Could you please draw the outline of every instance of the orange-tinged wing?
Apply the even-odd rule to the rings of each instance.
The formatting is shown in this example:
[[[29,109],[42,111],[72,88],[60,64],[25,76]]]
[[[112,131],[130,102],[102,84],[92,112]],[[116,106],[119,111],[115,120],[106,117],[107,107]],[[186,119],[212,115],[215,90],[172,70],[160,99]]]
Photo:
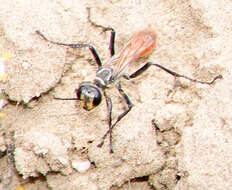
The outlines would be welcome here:
[[[135,59],[148,55],[152,50],[155,47],[156,41],[157,36],[156,35],[153,31],[149,30],[144,30],[139,32],[138,32],[133,35],[129,42],[129,45],[125,48],[129,50],[128,51],[130,56],[135,58]]]
[[[156,33],[150,29],[146,29],[135,33],[127,44],[121,51],[121,52],[110,59],[106,64],[106,65],[113,66],[114,70],[114,76],[118,76],[125,68],[127,65],[133,62],[137,59],[147,55],[152,51],[155,46],[156,42]]]

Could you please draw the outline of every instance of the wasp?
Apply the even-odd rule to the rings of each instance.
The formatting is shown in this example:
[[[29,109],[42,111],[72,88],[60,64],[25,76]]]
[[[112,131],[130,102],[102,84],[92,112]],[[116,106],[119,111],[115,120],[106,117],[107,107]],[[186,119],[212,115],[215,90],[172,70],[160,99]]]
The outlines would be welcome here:
[[[83,108],[88,111],[92,110],[101,103],[103,96],[104,96],[106,102],[108,115],[108,126],[109,128],[102,138],[102,142],[96,146],[102,147],[107,136],[109,133],[110,148],[110,152],[113,153],[112,140],[112,131],[118,122],[128,114],[132,110],[133,105],[129,97],[125,92],[122,87],[121,82],[122,79],[130,80],[136,78],[144,72],[151,66],[155,66],[174,76],[175,77],[184,78],[190,81],[209,85],[213,84],[216,79],[222,78],[222,75],[217,75],[211,82],[200,81],[181,74],[179,74],[159,64],[151,62],[147,62],[137,70],[131,74],[125,73],[126,68],[135,63],[138,59],[148,55],[152,52],[155,47],[157,39],[157,34],[153,30],[148,28],[134,33],[130,39],[119,53],[115,55],[115,50],[114,46],[115,42],[115,37],[116,33],[114,29],[110,27],[105,27],[97,24],[92,21],[90,22],[97,27],[102,28],[104,32],[109,31],[111,32],[110,36],[110,40],[109,47],[111,57],[105,62],[103,64],[96,50],[93,46],[89,44],[81,43],[76,44],[68,43],[57,42],[47,39],[44,34],[37,30],[36,33],[42,37],[46,41],[50,43],[63,46],[67,46],[73,48],[88,48],[92,54],[93,57],[98,67],[94,81],[86,81],[81,83],[77,89],[75,89],[76,98],[62,98],[54,97],[55,99],[62,100],[78,100]],[[107,89],[113,86],[116,86],[119,93],[127,104],[127,109],[122,112],[113,123],[112,119],[112,106],[113,106],[111,98],[107,94]]]

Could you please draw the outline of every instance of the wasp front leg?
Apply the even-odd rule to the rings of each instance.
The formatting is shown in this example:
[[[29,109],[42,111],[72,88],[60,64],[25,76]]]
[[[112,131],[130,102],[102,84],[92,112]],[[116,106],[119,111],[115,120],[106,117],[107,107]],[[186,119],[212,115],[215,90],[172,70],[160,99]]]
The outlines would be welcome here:
[[[118,122],[130,112],[133,106],[133,105],[127,94],[124,91],[121,86],[121,82],[119,82],[118,89],[119,93],[121,94],[123,98],[126,102],[128,107],[124,112],[119,115],[116,121],[112,124],[112,103],[108,96],[105,96],[106,98],[107,105],[109,117],[109,128],[108,130],[102,138],[102,140],[100,144],[98,144],[98,147],[102,147],[102,146],[104,143],[104,141],[108,134],[110,135],[110,152],[113,153],[112,140],[112,131]]]
[[[109,97],[105,91],[103,91],[106,102],[108,115],[108,122],[109,130],[107,131],[110,131],[110,152],[113,153],[112,142],[112,134],[110,130],[112,126],[112,101],[110,97]],[[102,139],[101,143],[96,146],[101,147],[102,147],[104,143],[104,141],[108,133],[106,133],[102,138]]]

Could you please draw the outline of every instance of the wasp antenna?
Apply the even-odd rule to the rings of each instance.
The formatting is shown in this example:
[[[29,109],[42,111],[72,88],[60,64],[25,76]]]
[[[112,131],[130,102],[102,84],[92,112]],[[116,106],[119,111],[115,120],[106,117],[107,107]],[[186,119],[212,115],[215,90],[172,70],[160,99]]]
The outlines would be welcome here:
[[[53,96],[53,99],[60,100],[78,100],[78,98],[62,98]]]

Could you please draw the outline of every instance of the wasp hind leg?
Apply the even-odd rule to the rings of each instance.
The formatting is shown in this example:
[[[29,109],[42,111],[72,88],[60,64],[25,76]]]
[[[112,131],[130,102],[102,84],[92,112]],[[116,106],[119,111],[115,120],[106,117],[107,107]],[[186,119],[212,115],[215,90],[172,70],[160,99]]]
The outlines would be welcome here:
[[[113,153],[112,140],[112,131],[118,122],[130,112],[133,106],[133,105],[128,96],[124,91],[121,86],[121,82],[119,82],[118,89],[119,92],[123,97],[126,102],[128,107],[124,112],[119,115],[116,121],[112,124],[112,104],[111,99],[108,103],[107,99],[107,95],[106,98],[107,104],[109,116],[109,128],[107,132],[106,132],[102,138],[102,140],[100,144],[98,144],[98,147],[102,147],[104,143],[104,141],[108,134],[110,135],[110,153]],[[111,108],[110,106],[111,104]]]
[[[88,21],[94,26],[102,29],[104,31],[102,32],[111,31],[110,39],[109,48],[111,57],[112,56],[115,54],[115,37],[116,33],[114,29],[110,27],[107,27],[97,24],[91,20],[90,14],[91,15],[89,6],[87,9],[88,13]]]
[[[217,75],[217,76],[213,78],[213,80],[208,82],[206,81],[202,81],[195,79],[189,77],[181,74],[179,74],[161,65],[150,62],[147,63],[136,71],[130,75],[123,75],[124,78],[128,80],[135,78],[140,75],[147,70],[150,66],[154,66],[158,67],[168,73],[174,76],[175,77],[184,78],[193,82],[204,84],[206,84],[210,85],[214,83],[216,81],[214,80],[221,79],[222,77],[222,75]]]

